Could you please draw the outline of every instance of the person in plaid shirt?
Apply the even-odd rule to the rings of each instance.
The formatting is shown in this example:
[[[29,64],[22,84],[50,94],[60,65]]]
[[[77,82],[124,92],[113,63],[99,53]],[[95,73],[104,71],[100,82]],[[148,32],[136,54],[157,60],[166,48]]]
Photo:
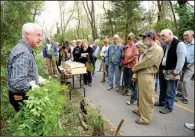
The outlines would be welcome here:
[[[42,33],[41,28],[39,25],[32,23],[27,23],[23,25],[22,30],[22,40],[20,40],[18,44],[12,49],[7,62],[7,76],[8,82],[9,100],[10,102],[13,106],[16,111],[20,111],[20,107],[19,102],[22,102],[28,98],[25,96],[26,92],[33,88],[38,87],[39,83],[39,78],[37,66],[34,57],[33,52],[33,48],[39,47],[40,43],[42,39]],[[31,84],[34,83],[36,84]]]

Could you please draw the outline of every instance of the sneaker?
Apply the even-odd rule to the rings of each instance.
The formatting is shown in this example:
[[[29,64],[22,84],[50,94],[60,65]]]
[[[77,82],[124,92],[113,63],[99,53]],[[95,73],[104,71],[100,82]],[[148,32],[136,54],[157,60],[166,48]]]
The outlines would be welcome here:
[[[58,78],[58,75],[56,74],[53,76],[56,78]]]
[[[159,112],[163,114],[167,114],[173,111],[167,108],[164,108],[159,111]]]
[[[119,88],[116,88],[116,91],[119,92]]]
[[[177,93],[176,96],[177,97],[182,97],[182,94],[181,93]]]
[[[128,104],[126,105],[130,105],[131,104],[130,101],[125,102]]]
[[[194,123],[185,123],[184,126],[189,129],[194,130]]]
[[[112,90],[113,88],[114,87],[111,87],[107,88],[107,90]]]
[[[87,85],[90,87],[93,85],[90,83]]]
[[[137,100],[136,99],[133,103],[133,105],[136,105],[137,104]]]
[[[127,91],[126,96],[131,96],[131,94],[132,93],[128,92]]]
[[[101,82],[105,82],[105,80],[101,80]]]
[[[182,102],[185,104],[188,104],[188,99],[184,98],[182,98]]]

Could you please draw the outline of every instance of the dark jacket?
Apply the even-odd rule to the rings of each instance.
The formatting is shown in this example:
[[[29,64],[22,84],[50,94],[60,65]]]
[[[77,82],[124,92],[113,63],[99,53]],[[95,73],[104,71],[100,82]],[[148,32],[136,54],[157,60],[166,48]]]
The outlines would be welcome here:
[[[180,44],[178,43],[182,41],[179,40],[174,38],[171,43],[171,45],[169,49],[167,55],[166,64],[165,68],[163,65],[162,67],[162,62],[161,60],[160,69],[170,70],[174,70],[176,68],[177,62],[177,45]],[[163,47],[164,52],[164,56],[166,51],[166,46]],[[188,60],[185,60],[184,66],[183,69],[186,65],[186,61]]]
[[[92,48],[88,46],[87,50],[85,52],[83,47],[82,49],[81,47],[81,53],[88,53],[89,57],[89,59],[93,65],[93,49]],[[88,61],[88,58],[83,57],[80,59],[81,63],[85,63],[84,64]]]
[[[73,51],[73,53],[74,61],[79,62],[80,62],[81,52],[81,50],[82,48],[78,46],[76,46]]]

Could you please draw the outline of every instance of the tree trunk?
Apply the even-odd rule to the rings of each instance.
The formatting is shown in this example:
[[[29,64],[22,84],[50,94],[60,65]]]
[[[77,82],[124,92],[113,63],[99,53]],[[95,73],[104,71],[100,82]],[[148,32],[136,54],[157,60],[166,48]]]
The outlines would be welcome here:
[[[80,14],[79,10],[80,12],[79,5],[79,1],[77,4],[77,10],[78,14],[77,12],[78,21],[77,32],[77,37],[80,38],[79,32],[80,28],[80,21],[81,23],[80,18]]]
[[[103,1],[103,8],[108,17],[110,25],[110,30],[111,28],[112,37],[114,34],[113,25],[111,17],[105,8],[104,2],[106,1]]]
[[[98,38],[96,24],[95,15],[94,2],[93,0],[91,1],[92,7],[91,13],[92,15],[92,19],[93,25],[94,37],[95,35],[94,40]]]
[[[179,36],[179,32],[177,23],[174,11],[173,6],[171,0],[169,0],[170,5],[171,9],[174,19],[176,31],[177,34],[175,35]]]
[[[162,6],[163,1],[161,1],[157,0],[158,8],[158,18],[157,22],[159,22],[161,19]]]
[[[34,11],[33,18],[33,22],[34,24],[35,20],[37,12],[37,6],[36,6]]]

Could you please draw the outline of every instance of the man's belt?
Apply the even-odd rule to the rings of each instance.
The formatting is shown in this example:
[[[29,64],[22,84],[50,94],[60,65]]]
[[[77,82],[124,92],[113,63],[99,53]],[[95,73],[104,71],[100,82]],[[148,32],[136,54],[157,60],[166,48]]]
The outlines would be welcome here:
[[[23,100],[23,96],[24,97],[26,93],[24,92],[23,92],[13,91],[15,92],[9,91],[9,94],[13,95],[14,99],[18,101]]]

